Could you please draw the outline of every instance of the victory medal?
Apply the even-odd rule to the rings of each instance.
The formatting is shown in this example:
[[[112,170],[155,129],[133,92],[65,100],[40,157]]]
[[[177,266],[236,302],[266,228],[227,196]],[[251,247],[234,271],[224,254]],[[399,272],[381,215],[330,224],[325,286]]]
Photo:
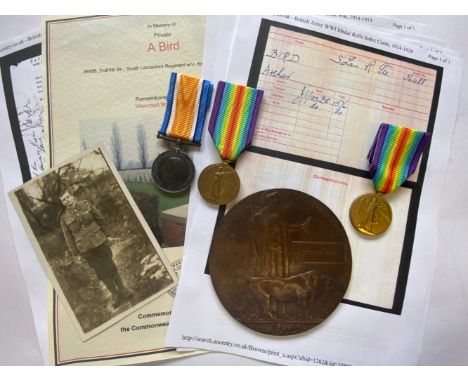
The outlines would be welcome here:
[[[198,186],[200,193],[204,199],[213,204],[224,205],[234,200],[240,190],[240,179],[232,165],[245,149],[251,144],[260,106],[263,96],[263,91],[250,87],[219,81],[209,125],[209,131],[211,135],[223,162],[211,165],[204,169],[200,175],[198,182]]]
[[[369,170],[377,193],[363,195],[354,200],[350,208],[349,216],[352,224],[359,232],[369,236],[379,235],[386,231],[392,220],[392,211],[389,202],[384,198],[384,194],[391,192],[401,186],[415,171],[420,158],[430,138],[430,133],[421,132],[406,127],[382,123],[378,131],[367,158],[370,166]]]
[[[152,176],[157,185],[164,191],[171,193],[181,192],[189,188],[193,180],[195,170],[192,160],[180,150],[180,143],[200,146],[201,137],[207,110],[209,108],[213,86],[210,81],[204,80],[191,76],[178,74],[173,72],[171,75],[164,120],[161,128],[156,137],[174,141],[176,145],[175,149],[164,152],[157,157],[152,165]]]

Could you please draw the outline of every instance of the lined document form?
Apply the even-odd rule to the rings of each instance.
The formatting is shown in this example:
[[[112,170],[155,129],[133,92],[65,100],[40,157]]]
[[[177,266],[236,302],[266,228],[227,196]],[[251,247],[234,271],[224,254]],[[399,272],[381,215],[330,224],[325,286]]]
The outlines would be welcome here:
[[[428,155],[424,155],[419,168],[401,188],[387,196],[393,209],[394,221],[387,234],[377,240],[363,240],[350,225],[348,216],[350,203],[359,195],[375,192],[368,171],[367,155],[381,123],[400,125],[423,131],[432,132],[437,108],[443,69],[433,65],[295,26],[264,20],[260,26],[249,77],[249,85],[264,89],[265,93],[252,148],[237,165],[238,172],[245,175],[241,197],[262,189],[281,187],[289,187],[301,190],[318,198],[329,206],[339,218],[347,231],[353,252],[353,272],[345,300],[350,303],[373,309],[399,314],[403,307],[407,279],[411,259],[416,219]]]
[[[437,71],[395,58],[286,29],[270,26],[258,80],[258,87],[264,89],[266,94],[262,114],[259,120],[254,145],[262,147],[367,170],[364,152],[368,148],[381,122],[399,124],[426,131],[429,122],[437,76]]]

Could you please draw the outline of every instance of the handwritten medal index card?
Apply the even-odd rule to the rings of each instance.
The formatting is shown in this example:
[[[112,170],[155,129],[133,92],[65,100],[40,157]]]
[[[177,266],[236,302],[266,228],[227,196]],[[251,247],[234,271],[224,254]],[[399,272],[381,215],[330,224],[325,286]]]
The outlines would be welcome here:
[[[349,236],[353,253],[353,273],[345,301],[351,304],[397,314],[401,314],[409,271],[419,203],[428,154],[424,155],[419,170],[398,190],[388,196],[394,211],[394,223],[387,234],[376,240],[366,240],[359,236],[349,224],[348,211],[352,200],[359,195],[374,191],[368,172],[367,155],[379,126],[383,122],[410,127],[418,130],[432,132],[435,118],[442,75],[442,68],[301,28],[268,20],[262,20],[249,76],[249,85],[264,89],[265,96],[250,154],[237,165],[241,177],[243,172],[249,174],[242,196],[269,187],[293,187],[314,195],[326,203],[339,217]]]
[[[437,73],[434,69],[423,68],[419,65],[340,43],[335,39],[327,40],[274,26],[270,26],[257,85],[268,93],[264,103],[263,115],[259,122],[254,145],[361,169],[367,170],[366,155],[381,122],[400,124],[420,130],[427,131],[430,118]]]

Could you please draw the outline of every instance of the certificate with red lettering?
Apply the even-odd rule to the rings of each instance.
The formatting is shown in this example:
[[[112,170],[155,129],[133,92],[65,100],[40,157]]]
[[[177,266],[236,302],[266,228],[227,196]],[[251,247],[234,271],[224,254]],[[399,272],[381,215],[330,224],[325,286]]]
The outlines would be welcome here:
[[[44,24],[44,89],[47,95],[46,124],[49,164],[61,162],[87,148],[99,144],[106,148],[153,234],[159,242],[175,271],[180,269],[186,227],[189,195],[188,191],[171,197],[158,189],[151,176],[151,164],[159,153],[167,150],[167,144],[156,137],[164,116],[170,73],[174,71],[201,76],[206,21],[206,17],[168,16],[152,16],[47,18]],[[130,315],[123,320],[86,342],[80,340],[61,304],[55,295],[51,297],[50,322],[50,348],[51,362],[56,365],[90,363],[124,364],[185,356],[163,345],[175,293],[174,289]],[[153,277],[157,269],[149,257],[139,263],[141,277]]]

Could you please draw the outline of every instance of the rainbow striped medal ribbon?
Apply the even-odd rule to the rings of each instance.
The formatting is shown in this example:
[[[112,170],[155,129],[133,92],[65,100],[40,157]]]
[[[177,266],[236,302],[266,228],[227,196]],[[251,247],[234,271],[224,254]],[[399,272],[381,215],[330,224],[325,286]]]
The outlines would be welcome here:
[[[363,195],[354,200],[350,209],[350,219],[354,227],[360,232],[366,235],[375,236],[384,233],[390,225],[392,220],[392,210],[384,195],[393,191],[402,185],[415,171],[423,151],[430,139],[430,133],[423,132],[401,126],[382,123],[367,157],[370,167],[370,173],[372,177],[376,193]]]
[[[152,167],[152,176],[157,185],[164,191],[171,193],[179,193],[189,188],[193,180],[195,172],[192,160],[179,149],[181,143],[199,146],[204,125],[206,114],[210,104],[213,87],[210,81],[191,76],[172,72],[171,74],[164,120],[157,136],[175,142],[176,148],[162,153],[155,160]]]
[[[218,205],[224,205],[234,200],[240,190],[240,179],[233,167],[235,162],[244,150],[251,144],[260,107],[263,96],[263,91],[255,88],[219,81],[209,124],[210,134],[223,162],[211,165],[204,169],[200,175],[198,182],[199,191],[203,198],[209,202]]]

